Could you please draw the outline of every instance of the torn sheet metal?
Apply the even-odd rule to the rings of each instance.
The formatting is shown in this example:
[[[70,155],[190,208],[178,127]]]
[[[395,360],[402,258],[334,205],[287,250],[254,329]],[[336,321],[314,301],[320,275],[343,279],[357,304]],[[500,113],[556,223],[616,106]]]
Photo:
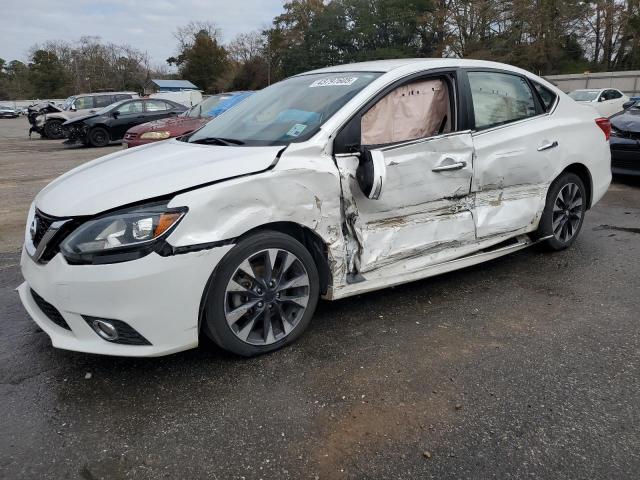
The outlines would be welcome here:
[[[475,201],[476,232],[478,238],[483,238],[509,232],[524,231],[531,231],[536,229],[544,208],[548,184],[542,183],[531,185],[515,185],[508,187],[474,193]]]
[[[347,273],[345,240],[341,229],[342,217],[340,182],[339,176],[331,157],[322,155],[321,150],[313,153],[305,152],[303,157],[293,148],[286,149],[273,169],[260,173],[241,177],[180,194],[173,199],[170,206],[190,205],[190,210],[180,226],[168,239],[173,246],[194,245],[236,238],[257,227],[274,222],[290,222],[307,228],[320,237],[327,247],[327,256],[333,284],[343,284]]]
[[[349,273],[362,275],[403,259],[424,255],[432,251],[446,250],[451,246],[475,241],[475,227],[469,201],[469,194],[472,171],[473,145],[469,133],[459,133],[382,149],[386,168],[386,180],[379,200],[372,200],[363,195],[356,179],[355,173],[360,160],[356,157],[343,157],[335,159],[340,171],[344,209],[344,229],[347,234],[347,243],[358,248],[350,248],[348,261]],[[464,168],[445,172],[434,172],[433,168],[450,161],[464,162]]]

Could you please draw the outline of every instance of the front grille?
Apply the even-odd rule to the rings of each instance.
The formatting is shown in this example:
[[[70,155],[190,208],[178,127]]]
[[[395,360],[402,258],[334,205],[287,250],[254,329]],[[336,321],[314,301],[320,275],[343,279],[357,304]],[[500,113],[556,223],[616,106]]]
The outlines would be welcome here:
[[[149,341],[124,321],[82,315],[83,317],[88,324],[93,328],[93,320],[102,320],[112,324],[116,329],[118,334],[118,338],[114,340],[106,340],[102,336],[103,340],[115,343],[129,345],[152,345]]]
[[[34,219],[35,225],[35,231],[32,231],[32,240],[33,246],[37,248],[45,234],[55,219],[44,214],[36,210]]]
[[[32,297],[39,308],[51,321],[60,327],[69,330],[71,330],[69,326],[63,317],[60,313],[56,308],[41,297],[32,289],[30,291]]]
[[[57,229],[47,241],[47,245],[42,245],[42,252],[40,256],[34,259],[40,263],[45,263],[52,259],[58,252],[60,244],[66,237],[70,233],[81,223],[82,219],[67,219],[52,217],[36,210],[33,221],[34,222],[30,227],[31,241],[35,249],[37,249],[54,222],[58,222]]]

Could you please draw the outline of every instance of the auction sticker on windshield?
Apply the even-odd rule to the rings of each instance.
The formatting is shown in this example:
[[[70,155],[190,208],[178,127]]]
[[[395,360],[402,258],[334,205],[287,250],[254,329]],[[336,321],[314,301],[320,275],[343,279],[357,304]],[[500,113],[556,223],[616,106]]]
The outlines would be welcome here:
[[[340,77],[337,77],[321,79],[314,81],[308,88],[331,86],[349,86],[359,79],[357,78],[359,77],[344,76]]]
[[[306,129],[307,125],[303,124],[295,124],[287,133],[286,135],[290,136],[297,137]]]

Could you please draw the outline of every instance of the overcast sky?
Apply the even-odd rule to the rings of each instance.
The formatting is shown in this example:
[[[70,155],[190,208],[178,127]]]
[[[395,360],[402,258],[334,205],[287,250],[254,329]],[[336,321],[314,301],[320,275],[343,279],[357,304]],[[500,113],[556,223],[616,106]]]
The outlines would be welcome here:
[[[104,42],[127,43],[149,54],[152,65],[165,64],[165,59],[175,53],[176,42],[172,35],[176,28],[193,20],[213,21],[222,33],[223,41],[229,41],[239,33],[252,31],[269,25],[274,17],[282,11],[283,0],[91,0],[0,0],[0,57],[8,61],[15,59],[26,61],[29,48],[35,43],[59,39],[74,41],[85,35],[99,36]]]

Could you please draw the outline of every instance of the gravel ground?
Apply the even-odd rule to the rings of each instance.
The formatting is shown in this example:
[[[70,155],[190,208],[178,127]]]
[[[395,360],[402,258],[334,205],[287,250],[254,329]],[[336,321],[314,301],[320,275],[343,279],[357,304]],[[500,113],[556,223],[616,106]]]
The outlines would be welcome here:
[[[455,478],[638,479],[640,459],[640,181],[616,181],[604,199],[588,214],[580,238],[570,250],[551,255],[530,249],[485,264],[400,287],[331,303],[322,301],[309,331],[295,345],[267,356],[247,360],[233,357],[207,343],[194,350],[158,359],[126,359],[56,351],[23,310],[14,289],[22,281],[17,263],[27,208],[35,193],[54,177],[73,166],[117,149],[65,149],[58,141],[28,140],[26,119],[0,121],[0,417],[0,478],[156,479],[160,478],[227,479],[302,479]]]

